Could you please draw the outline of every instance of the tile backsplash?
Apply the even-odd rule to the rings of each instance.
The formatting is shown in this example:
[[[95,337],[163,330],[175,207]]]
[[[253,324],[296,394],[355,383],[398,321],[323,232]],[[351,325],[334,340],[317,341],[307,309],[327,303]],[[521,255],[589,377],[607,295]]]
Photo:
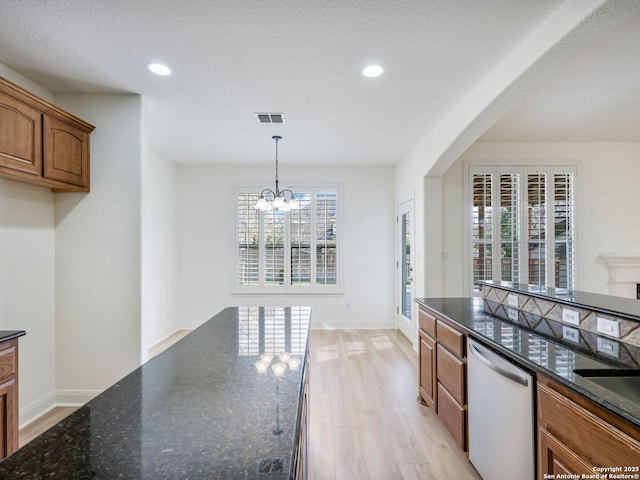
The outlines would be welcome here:
[[[588,338],[594,342],[595,349],[606,354],[609,350],[609,346],[619,342],[640,348],[640,319],[634,320],[604,313],[581,306],[563,303],[501,288],[497,286],[483,285],[483,296],[487,312],[495,316],[520,323],[524,323],[531,328],[539,324],[542,319],[552,321],[547,323],[552,330],[559,330],[561,335],[564,331],[564,338],[570,338],[571,328],[578,329],[582,332],[581,339]],[[602,331],[598,331],[598,319],[604,326],[613,325],[613,327]],[[569,310],[563,320],[563,309]],[[517,308],[515,300],[513,296],[517,297]],[[605,339],[598,341],[598,337]]]

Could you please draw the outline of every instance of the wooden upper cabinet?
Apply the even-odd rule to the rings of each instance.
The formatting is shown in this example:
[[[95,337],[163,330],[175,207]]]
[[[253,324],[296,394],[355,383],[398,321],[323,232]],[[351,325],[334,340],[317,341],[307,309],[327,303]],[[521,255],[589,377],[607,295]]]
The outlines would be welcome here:
[[[19,181],[49,187],[55,191],[89,191],[90,182],[89,167],[90,149],[89,138],[93,126],[0,77],[0,176]]]
[[[9,96],[0,95],[0,166],[10,171],[14,170],[32,175],[39,175],[42,170],[42,149],[41,145],[42,133],[42,113],[36,109],[24,104]]]
[[[44,155],[47,160],[44,164],[44,177],[83,187],[89,187],[89,134],[75,127],[45,114],[44,119]]]

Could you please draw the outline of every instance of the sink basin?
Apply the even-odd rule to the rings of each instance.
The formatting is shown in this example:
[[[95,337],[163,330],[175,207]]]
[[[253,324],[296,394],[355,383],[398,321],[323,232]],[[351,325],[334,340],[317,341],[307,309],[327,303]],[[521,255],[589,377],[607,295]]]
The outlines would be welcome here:
[[[640,403],[640,370],[624,369],[592,369],[584,370],[576,369],[575,373],[599,385],[636,403]]]

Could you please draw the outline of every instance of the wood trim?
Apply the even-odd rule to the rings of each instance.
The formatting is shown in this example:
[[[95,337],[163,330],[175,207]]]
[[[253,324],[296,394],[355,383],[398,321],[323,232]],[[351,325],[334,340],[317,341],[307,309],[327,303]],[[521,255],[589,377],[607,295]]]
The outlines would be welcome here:
[[[0,91],[11,96],[21,102],[31,106],[47,114],[62,120],[71,121],[75,125],[89,133],[95,129],[95,126],[54,105],[8,80],[0,76]]]

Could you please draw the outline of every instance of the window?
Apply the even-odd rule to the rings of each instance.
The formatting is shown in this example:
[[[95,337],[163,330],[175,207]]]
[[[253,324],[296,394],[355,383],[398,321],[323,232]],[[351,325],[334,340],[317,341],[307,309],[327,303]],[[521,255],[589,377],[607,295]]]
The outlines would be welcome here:
[[[258,195],[259,188],[239,188],[236,193],[236,291],[267,292],[336,292],[339,287],[339,245],[338,234],[339,192],[337,188],[292,188],[301,208],[287,212],[278,211],[260,212],[254,208]]]
[[[494,280],[570,289],[575,289],[575,167],[535,167],[531,166],[475,167],[471,168],[471,264],[473,292],[480,292],[479,280]]]

